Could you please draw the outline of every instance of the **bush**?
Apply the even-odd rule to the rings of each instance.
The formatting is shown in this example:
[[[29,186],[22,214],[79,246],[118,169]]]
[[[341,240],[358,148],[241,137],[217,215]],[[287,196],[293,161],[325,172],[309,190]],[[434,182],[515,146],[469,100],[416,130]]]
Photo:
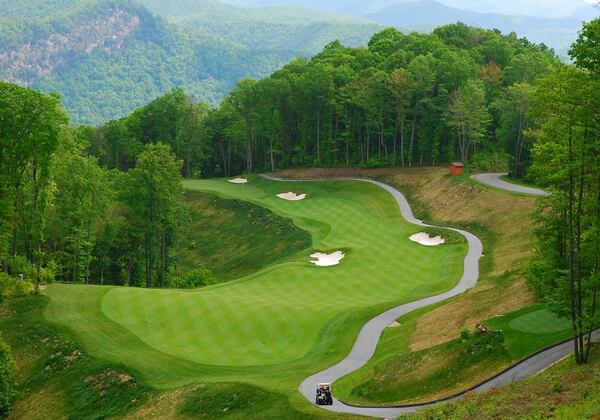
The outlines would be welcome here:
[[[18,255],[9,260],[8,264],[9,266],[9,272],[13,274],[17,278],[19,274],[23,274],[25,279],[32,279],[34,276],[35,270],[34,266],[30,263],[28,259],[22,256]]]
[[[32,284],[27,281],[21,281],[15,278],[10,276],[3,272],[0,272],[0,303],[5,296],[9,295],[16,297],[22,297],[30,294],[32,289]]]
[[[16,369],[16,365],[7,344],[0,338],[0,417],[5,417],[11,410],[15,395],[14,385],[14,381]]]
[[[183,276],[179,278],[174,279],[171,283],[173,287],[188,289],[197,288],[215,284],[217,281],[213,273],[208,269],[204,267],[201,267],[190,271]]]

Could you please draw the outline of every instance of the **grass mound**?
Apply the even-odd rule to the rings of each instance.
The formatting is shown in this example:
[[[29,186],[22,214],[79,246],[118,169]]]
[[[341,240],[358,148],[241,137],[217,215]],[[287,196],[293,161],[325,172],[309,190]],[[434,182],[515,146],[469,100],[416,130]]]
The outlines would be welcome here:
[[[285,395],[247,384],[235,383],[221,383],[208,386],[204,385],[197,388],[183,400],[178,409],[179,414],[186,417],[195,418],[252,419],[278,419],[282,418],[291,419],[307,419],[312,417],[294,409]]]
[[[208,268],[216,277],[218,282],[222,282],[245,276],[289,257],[311,246],[311,238],[309,233],[296,227],[290,219],[279,216],[261,206],[240,200],[224,199],[215,195],[187,190],[184,195],[184,202],[189,209],[190,225],[178,246],[178,274],[182,275],[201,266]]]
[[[349,398],[354,402],[363,402],[369,404],[389,404],[399,402],[423,401],[423,395],[431,399],[441,397],[452,391],[456,383],[464,382],[477,375],[482,366],[501,366],[510,360],[501,332],[479,333],[465,334],[460,338],[444,344],[428,349],[406,354],[402,357],[392,357],[376,365],[373,372],[366,381],[352,388]],[[342,380],[340,385],[345,388]]]

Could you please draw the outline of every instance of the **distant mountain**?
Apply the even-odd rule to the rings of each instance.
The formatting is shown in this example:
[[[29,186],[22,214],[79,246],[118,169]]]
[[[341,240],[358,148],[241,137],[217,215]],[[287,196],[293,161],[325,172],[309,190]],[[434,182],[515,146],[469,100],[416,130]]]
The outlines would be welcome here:
[[[244,77],[263,78],[295,56],[313,54],[336,37],[351,45],[364,44],[380,26],[355,17],[327,15],[305,10],[272,9],[248,11],[212,0],[176,0],[168,2],[156,0],[96,0],[0,0],[0,79],[31,86],[44,91],[55,91],[60,93],[75,122],[96,123],[123,116],[174,87],[181,87],[197,98],[216,104]]]
[[[534,42],[543,43],[555,49],[560,55],[565,56],[569,46],[574,41],[583,21],[588,21],[600,15],[600,9],[594,7],[585,0],[520,0],[516,1],[496,0],[335,0],[328,1],[310,0],[224,0],[230,3],[247,6],[278,5],[300,5],[322,11],[351,13],[371,20],[380,24],[420,31],[428,31],[439,25],[460,22],[491,29],[499,29],[506,33],[514,31]],[[542,18],[541,15],[555,16],[552,18]]]
[[[527,16],[516,16],[491,13],[481,13],[458,9],[447,6],[433,0],[417,0],[403,3],[381,9],[375,12],[364,15],[377,22],[382,24],[428,31],[438,26],[450,23],[462,22],[469,25],[500,30],[504,33],[516,32],[520,36],[525,37],[532,42],[543,43],[555,49],[559,54],[564,56],[570,45],[576,37],[578,31],[581,27],[581,20],[573,17],[557,19],[539,18]]]
[[[349,46],[364,44],[376,32],[381,29],[380,25],[359,17],[341,14],[319,13],[305,8],[293,7],[275,7],[243,8],[221,3],[215,0],[172,0],[167,3],[163,0],[137,0],[155,14],[162,16],[174,23],[191,28],[222,39],[254,48],[288,52],[298,55],[312,55],[318,52],[328,43],[336,39]]]

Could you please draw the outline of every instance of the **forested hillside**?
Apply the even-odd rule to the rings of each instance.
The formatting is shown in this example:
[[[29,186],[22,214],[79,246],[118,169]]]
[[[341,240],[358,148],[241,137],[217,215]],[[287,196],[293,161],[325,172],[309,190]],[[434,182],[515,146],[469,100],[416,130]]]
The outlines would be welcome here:
[[[55,0],[44,2],[27,0],[20,2],[0,1],[0,16],[8,18],[0,27],[0,79],[27,85],[46,92],[55,91],[60,93],[75,122],[96,123],[120,117],[175,87],[183,88],[193,98],[217,104],[242,77],[264,77],[293,57],[316,52],[331,39],[339,38],[353,45],[365,42],[377,29],[376,25],[363,23],[358,19],[325,16],[304,11],[295,19],[283,24],[293,12],[267,11],[247,14],[241,9],[213,1],[192,3],[181,0],[171,8],[160,7],[161,3],[148,0],[143,1],[158,14],[163,14],[170,22],[153,14],[140,3],[129,0]],[[273,14],[273,19],[266,18],[265,13]]]
[[[278,7],[242,8],[221,3],[215,0],[176,0],[166,3],[160,0],[138,0],[152,12],[174,23],[200,31],[209,35],[253,48],[278,51],[309,56],[318,52],[332,40],[337,39],[345,45],[352,46],[365,45],[371,35],[380,29],[379,25],[361,18],[341,14],[321,13],[298,7]]]
[[[182,91],[175,91],[155,101],[124,119],[101,126],[91,144],[109,167],[125,169],[132,166],[135,152],[144,144],[157,139],[172,145],[179,158],[184,160],[185,175],[219,176],[299,166],[366,166],[395,165],[402,166],[431,165],[456,159],[479,166],[506,166],[509,159],[515,176],[523,176],[529,163],[532,121],[527,115],[536,81],[558,62],[550,50],[514,36],[503,36],[497,32],[457,24],[437,28],[432,35],[405,34],[393,29],[384,30],[373,37],[366,48],[351,48],[334,41],[311,60],[297,59],[261,81],[243,79],[218,108],[212,110],[193,104]],[[199,116],[198,129],[194,131],[186,112],[191,106]],[[197,134],[193,136],[182,135],[191,130]]]

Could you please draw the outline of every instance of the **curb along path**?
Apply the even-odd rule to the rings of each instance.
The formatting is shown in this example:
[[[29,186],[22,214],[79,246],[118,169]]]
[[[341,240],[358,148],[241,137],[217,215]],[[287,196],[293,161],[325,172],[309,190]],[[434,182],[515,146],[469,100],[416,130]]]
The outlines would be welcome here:
[[[463,235],[467,240],[469,249],[464,261],[464,269],[462,277],[456,286],[447,292],[395,307],[373,318],[362,327],[350,353],[342,361],[331,367],[306,378],[299,386],[299,390],[306,399],[314,404],[315,390],[318,383],[332,383],[364,366],[373,356],[382,333],[388,325],[400,317],[415,310],[449,299],[475,287],[479,276],[479,267],[478,262],[482,255],[483,245],[477,236],[463,230],[447,227],[442,227]],[[467,391],[483,391],[534,375],[573,352],[573,346],[571,340],[540,351]],[[457,398],[466,393],[466,391],[435,401],[410,405],[384,406],[362,406],[348,404],[334,398],[333,405],[318,407],[335,412],[385,418],[393,418],[405,413],[414,412],[419,409]],[[390,193],[398,205],[402,215],[410,224],[426,227],[436,227],[425,223],[415,218],[407,200],[398,190],[386,184],[373,180],[356,178],[309,180],[288,180],[261,174],[261,177],[274,181],[283,181],[288,182],[303,181],[351,180],[369,183],[384,189]],[[593,334],[594,339],[600,338],[600,329]]]

